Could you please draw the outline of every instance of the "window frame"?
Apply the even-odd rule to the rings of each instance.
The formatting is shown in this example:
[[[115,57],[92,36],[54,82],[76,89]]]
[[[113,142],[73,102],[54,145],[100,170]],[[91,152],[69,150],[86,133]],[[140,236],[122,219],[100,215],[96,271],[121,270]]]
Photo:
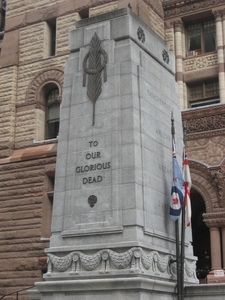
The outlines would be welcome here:
[[[46,28],[44,52],[44,58],[46,58],[53,57],[57,55],[57,41],[56,43],[57,35],[57,19],[55,18],[53,18],[46,21]]]
[[[215,18],[211,17],[210,17],[199,20],[200,19],[190,22],[186,22],[185,26],[185,30],[186,34],[185,33],[186,39],[186,51],[187,57],[194,56],[198,55],[211,53],[216,51],[217,49],[216,30],[216,23]],[[215,40],[215,49],[211,51],[206,51],[205,48],[205,39],[206,35],[204,33],[204,24],[211,21],[213,21],[215,30],[214,32]],[[199,24],[200,26],[200,39],[201,37],[200,43],[201,47],[200,49],[190,50],[189,41],[189,32],[188,27],[193,25],[197,25]]]
[[[57,86],[55,85],[56,86],[50,85],[53,87],[50,89],[48,89],[45,100],[45,139],[52,139],[57,138],[59,132],[60,116],[60,107],[59,94],[59,90]],[[57,106],[59,110],[58,118],[52,119],[49,118],[50,107],[55,107],[53,106]],[[56,99],[52,103],[48,103],[49,96],[56,88],[58,92]],[[54,129],[58,131],[58,132],[53,135],[50,134],[50,124],[54,124],[58,123],[57,128],[59,129]]]
[[[61,87],[58,82],[54,81],[56,80],[52,80],[44,83],[40,88],[38,92],[38,97],[43,105],[44,107],[44,114],[43,127],[43,131],[44,135],[43,136],[43,140],[49,140],[57,138],[59,132],[58,131],[57,136],[53,137],[50,136],[48,130],[47,125],[48,115],[48,111],[47,98],[51,91],[55,89],[59,90],[58,91],[57,101],[55,101],[53,105],[58,105],[59,107],[59,118],[57,118],[59,121],[59,125],[60,123],[60,115],[61,95]]]
[[[203,106],[216,104],[220,103],[219,88],[219,82],[218,78],[212,78],[211,80],[207,80],[203,81],[195,82],[188,84],[187,83],[188,93],[187,91],[188,101],[189,107],[192,108]],[[198,86],[202,85],[202,97],[191,99],[191,90],[190,92],[191,87]],[[218,93],[217,93],[214,95],[209,95],[208,97],[207,93],[206,88],[207,90],[207,84],[211,84],[209,83],[217,83],[218,88],[217,89]]]
[[[44,193],[43,206],[42,223],[41,238],[44,239],[49,239],[51,235],[51,227],[52,217],[53,201],[54,195],[55,175],[55,171],[51,172],[47,172],[45,175],[44,182],[44,188],[43,186]]]

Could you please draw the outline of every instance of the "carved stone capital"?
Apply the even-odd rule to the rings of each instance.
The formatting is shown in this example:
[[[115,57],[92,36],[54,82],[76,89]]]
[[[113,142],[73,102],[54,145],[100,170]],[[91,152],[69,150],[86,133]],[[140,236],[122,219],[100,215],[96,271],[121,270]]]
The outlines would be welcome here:
[[[207,213],[203,214],[203,220],[207,226],[208,227],[212,229],[215,228],[220,228],[225,226],[225,212],[217,212],[215,213]]]
[[[182,31],[183,25],[183,23],[181,19],[176,19],[178,20],[175,20],[172,22],[171,23],[172,26],[173,24],[175,31]]]
[[[225,176],[222,171],[223,170],[216,168],[218,169],[211,169],[210,171],[211,177],[211,181],[213,185],[216,188],[219,200],[219,203],[222,205],[223,200],[224,196],[224,182]]]
[[[223,13],[223,10],[213,10],[212,12],[216,20],[216,21],[220,21],[222,17]]]
[[[222,9],[221,11],[222,17],[223,22],[225,19],[225,9]]]

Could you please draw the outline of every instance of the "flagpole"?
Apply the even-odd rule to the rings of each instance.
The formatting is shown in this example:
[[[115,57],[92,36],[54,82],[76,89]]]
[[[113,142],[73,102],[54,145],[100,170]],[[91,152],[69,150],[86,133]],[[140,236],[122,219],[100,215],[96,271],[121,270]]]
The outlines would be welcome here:
[[[184,206],[183,204],[182,209],[182,214],[181,231],[181,300],[183,300],[184,294],[184,267],[185,249],[185,205]],[[186,145],[186,123],[184,120],[183,125],[183,137],[184,149]],[[188,199],[184,199],[184,203],[184,205],[187,200]],[[184,197],[187,197],[186,193],[185,192]]]
[[[179,220],[178,218],[175,222],[175,230],[176,248],[176,254],[177,272],[177,290],[178,300],[182,300],[181,295],[181,265],[179,251],[180,253],[179,244]],[[173,112],[171,112],[171,126],[172,144],[173,144],[175,140],[175,128],[174,123]]]

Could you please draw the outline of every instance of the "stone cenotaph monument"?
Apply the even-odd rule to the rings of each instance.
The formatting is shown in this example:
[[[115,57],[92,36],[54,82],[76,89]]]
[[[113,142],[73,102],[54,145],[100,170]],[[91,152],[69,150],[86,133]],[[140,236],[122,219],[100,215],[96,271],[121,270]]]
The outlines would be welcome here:
[[[36,283],[37,291],[28,291],[30,299],[55,300],[81,300],[92,299],[96,300],[135,299],[173,299],[176,292],[176,264],[171,262],[175,257],[175,234],[174,223],[169,220],[169,207],[173,177],[172,162],[171,111],[175,120],[178,159],[181,163],[182,143],[182,129],[179,105],[178,88],[174,78],[175,69],[174,56],[169,51],[169,46],[152,30],[127,8],[76,22],[76,29],[70,32],[69,43],[70,55],[66,63],[60,124],[52,223],[52,233],[49,249],[45,249],[48,256],[48,271],[44,276],[45,281]],[[195,259],[192,254],[190,231],[186,230],[184,278],[186,284],[198,283],[195,273]]]

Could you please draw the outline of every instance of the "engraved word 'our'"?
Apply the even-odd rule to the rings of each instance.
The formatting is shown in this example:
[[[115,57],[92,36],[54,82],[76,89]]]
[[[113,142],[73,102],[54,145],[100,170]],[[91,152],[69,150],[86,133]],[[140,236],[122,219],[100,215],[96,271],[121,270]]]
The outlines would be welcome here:
[[[93,158],[93,159],[97,158],[101,158],[100,153],[101,152],[93,152],[91,153],[87,153],[86,155],[86,159],[90,159]]]

